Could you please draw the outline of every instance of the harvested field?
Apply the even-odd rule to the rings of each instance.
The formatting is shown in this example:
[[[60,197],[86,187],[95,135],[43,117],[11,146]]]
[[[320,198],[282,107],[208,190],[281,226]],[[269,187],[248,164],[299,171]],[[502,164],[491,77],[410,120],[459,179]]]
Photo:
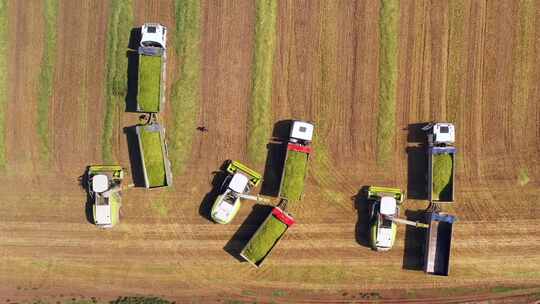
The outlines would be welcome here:
[[[134,12],[132,21],[116,28],[108,22],[117,1],[58,1],[56,52],[49,112],[50,167],[42,166],[38,128],[39,80],[46,34],[43,2],[7,0],[8,46],[5,134],[6,166],[0,173],[1,220],[0,300],[6,303],[42,300],[51,303],[75,300],[109,302],[124,296],[152,296],[178,302],[306,302],[413,301],[432,303],[489,301],[496,303],[531,303],[540,300],[540,86],[540,60],[536,54],[540,46],[540,12],[535,2],[519,1],[399,2],[394,142],[387,167],[377,165],[377,142],[381,76],[380,2],[376,1],[277,1],[275,47],[270,105],[272,123],[295,118],[314,122],[316,135],[302,203],[288,207],[296,221],[259,270],[237,260],[237,254],[267,215],[268,208],[245,200],[231,225],[215,225],[207,218],[208,202],[212,202],[212,189],[220,185],[219,175],[213,175],[228,158],[242,161],[259,172],[271,170],[280,177],[282,153],[269,140],[280,135],[279,125],[263,141],[269,166],[248,161],[257,9],[253,0],[203,1],[180,20],[174,2],[157,0],[134,0],[122,13]],[[113,159],[129,171],[125,184],[135,175],[122,128],[138,124],[138,115],[124,112],[126,66],[122,67],[131,28],[148,21],[162,22],[169,30],[166,106],[160,117],[171,142],[181,137],[181,146],[170,150],[182,168],[174,177],[174,188],[146,190],[138,187],[122,193],[122,218],[113,230],[99,230],[89,222],[85,205],[87,197],[79,179],[87,165]],[[400,225],[394,247],[384,254],[370,250],[366,237],[367,209],[360,192],[362,186],[379,185],[426,192],[427,157],[414,133],[419,124],[433,120],[454,121],[457,131],[454,203],[441,208],[456,216],[449,277],[427,276],[421,270],[421,231]],[[405,200],[401,214],[415,219],[428,204],[420,198]],[[180,85],[189,100],[175,99],[175,86]],[[111,100],[117,115],[104,124]],[[188,41],[190,49],[180,50],[179,41]],[[208,132],[197,132],[197,126],[206,126]],[[185,121],[176,119],[186,111]],[[110,34],[118,35],[112,45]],[[112,60],[119,60],[112,71]]]

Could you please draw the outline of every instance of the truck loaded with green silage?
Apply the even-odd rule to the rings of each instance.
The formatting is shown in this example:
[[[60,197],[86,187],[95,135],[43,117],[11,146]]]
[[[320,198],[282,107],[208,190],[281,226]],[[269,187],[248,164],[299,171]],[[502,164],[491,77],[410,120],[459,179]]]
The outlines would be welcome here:
[[[287,145],[279,191],[279,197],[292,201],[296,201],[301,200],[308,169],[308,162],[310,154],[312,151],[310,144],[312,139],[314,126],[310,123],[302,121],[292,121],[291,130]]]
[[[275,207],[272,211],[259,227],[239,254],[254,267],[260,267],[264,261],[282,238],[287,230],[294,224],[294,219],[279,207]]]
[[[428,197],[430,201],[438,203],[451,203],[454,199],[455,154],[457,149],[453,146],[455,137],[454,132],[454,125],[447,123],[437,123],[432,126],[432,131],[428,136],[428,141],[429,145],[427,150],[428,156]]]
[[[143,171],[145,187],[150,188],[162,187],[171,185],[172,181],[172,177],[170,161],[169,162],[167,147],[165,141],[165,130],[157,123],[150,123],[152,124],[137,126],[136,131],[141,158],[142,171]]]
[[[164,95],[165,90],[166,60],[166,27],[156,23],[146,23],[141,28],[141,41],[138,50],[138,70],[137,93],[137,112],[156,113],[161,111],[164,105],[165,96]]]

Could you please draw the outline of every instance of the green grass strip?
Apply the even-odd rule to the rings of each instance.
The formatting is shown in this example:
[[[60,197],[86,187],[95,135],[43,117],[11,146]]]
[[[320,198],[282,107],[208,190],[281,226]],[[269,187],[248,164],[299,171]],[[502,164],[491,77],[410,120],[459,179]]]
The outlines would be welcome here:
[[[308,160],[308,154],[300,152],[294,151],[288,151],[288,156],[285,163],[284,169],[285,171],[283,176],[282,185],[280,196],[286,198],[290,200],[300,200],[304,189],[305,178],[307,171],[306,165]]]
[[[377,125],[377,163],[382,165],[392,160],[394,148],[395,129],[396,125],[395,119],[396,113],[396,97],[398,69],[398,36],[399,10],[399,1],[395,0],[381,0],[379,25],[380,35],[379,68],[379,107]]]
[[[6,161],[5,132],[5,114],[7,111],[7,91],[8,57],[8,36],[9,31],[8,16],[8,7],[7,0],[0,0],[0,170],[5,169]]]
[[[449,9],[448,16],[449,26],[448,68],[446,106],[447,116],[447,120],[451,122],[457,123],[458,119],[463,108],[462,99],[460,95],[460,84],[462,83],[464,66],[467,60],[465,45],[465,14],[467,9],[465,0],[448,1]]]
[[[143,128],[140,128],[140,138],[144,153],[144,163],[147,173],[149,185],[151,187],[157,187],[162,186],[166,184],[166,180],[164,159],[161,144],[161,139],[160,132],[157,131],[153,132],[147,130],[144,126]]]
[[[108,24],[107,51],[106,78],[105,96],[106,100],[102,138],[102,158],[105,163],[110,163],[114,162],[113,151],[113,131],[114,123],[117,119],[120,111],[120,106],[123,102],[127,92],[127,74],[128,60],[126,54],[130,33],[133,26],[133,13],[131,0],[116,0],[110,2],[110,8]]]
[[[247,149],[249,159],[254,163],[259,165],[264,164],[266,156],[266,145],[271,134],[272,130],[272,112],[271,108],[272,98],[273,65],[276,48],[276,32],[277,0],[258,0],[255,2],[256,8],[256,13],[255,36],[252,72],[252,102],[250,107],[249,120],[249,129]]]
[[[50,155],[49,124],[49,112],[50,100],[53,94],[54,74],[54,69],[57,43],[56,34],[56,27],[58,11],[58,0],[46,0],[44,3],[44,18],[45,22],[43,51],[42,56],[39,77],[38,99],[37,110],[37,131],[40,144],[40,157],[45,163],[49,163]]]
[[[321,99],[317,107],[316,127],[312,146],[316,148],[316,153],[313,153],[312,158],[314,168],[311,172],[320,186],[326,186],[335,183],[335,176],[330,173],[333,163],[328,144],[326,140],[330,135],[331,124],[335,114],[339,113],[339,105],[336,89],[338,84],[337,75],[338,75],[336,63],[338,61],[337,46],[336,48],[339,30],[338,25],[338,1],[325,1],[321,3],[320,14],[320,84],[321,82],[319,94]]]
[[[137,100],[143,112],[158,112],[160,104],[161,78],[162,56],[151,56],[141,55],[139,58],[139,70],[138,93]]]
[[[446,200],[450,198],[451,194],[451,183],[453,164],[452,156],[449,154],[437,154],[433,156],[433,183],[432,198],[435,200],[440,200],[438,199]]]
[[[172,91],[171,104],[173,115],[172,127],[169,133],[169,139],[170,157],[172,164],[174,174],[180,175],[184,172],[186,164],[190,156],[194,131],[196,127],[200,97],[201,59],[200,41],[201,39],[201,9],[199,0],[176,0],[175,5],[176,27],[175,44],[177,57],[181,59],[180,68],[180,74],[178,80],[173,84]]]
[[[286,230],[287,229],[287,225],[280,221],[274,216],[272,215],[270,219],[266,223],[258,232],[251,241],[249,245],[245,250],[244,255],[251,261],[255,263],[259,263],[268,253],[272,248],[277,241]]]

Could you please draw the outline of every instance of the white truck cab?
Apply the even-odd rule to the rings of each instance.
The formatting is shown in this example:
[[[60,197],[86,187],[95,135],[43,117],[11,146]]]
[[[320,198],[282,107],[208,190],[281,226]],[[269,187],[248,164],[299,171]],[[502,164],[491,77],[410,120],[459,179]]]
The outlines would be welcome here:
[[[455,131],[453,123],[437,123],[432,126],[431,140],[434,145],[440,145],[444,144],[451,145],[455,143]]]
[[[167,28],[161,24],[155,23],[144,23],[141,28],[141,39],[140,43],[141,47],[159,47],[165,49],[166,47],[166,38]]]
[[[312,141],[314,127],[311,123],[303,121],[293,121],[291,128],[290,137],[291,142],[303,141],[308,143]]]

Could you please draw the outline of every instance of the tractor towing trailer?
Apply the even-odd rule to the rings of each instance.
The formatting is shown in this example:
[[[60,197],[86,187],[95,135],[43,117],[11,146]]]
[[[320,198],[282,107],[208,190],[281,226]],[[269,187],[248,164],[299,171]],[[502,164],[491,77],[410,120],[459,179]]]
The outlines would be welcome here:
[[[137,112],[155,113],[160,112],[164,106],[165,94],[166,60],[166,44],[167,28],[161,24],[155,23],[144,23],[141,28],[141,38],[140,45],[138,49],[138,62],[137,101]]]
[[[286,152],[281,179],[279,190],[279,197],[293,201],[301,200],[308,169],[308,162],[310,154],[312,151],[311,145],[314,129],[314,125],[308,122],[302,121],[293,121],[291,127],[289,138],[287,142]]]
[[[454,146],[455,140],[455,132],[454,125],[450,123],[432,123],[422,128],[428,132],[428,144],[427,148],[428,160],[428,198],[430,202],[443,203],[452,203],[454,199],[455,156],[457,150]]]

